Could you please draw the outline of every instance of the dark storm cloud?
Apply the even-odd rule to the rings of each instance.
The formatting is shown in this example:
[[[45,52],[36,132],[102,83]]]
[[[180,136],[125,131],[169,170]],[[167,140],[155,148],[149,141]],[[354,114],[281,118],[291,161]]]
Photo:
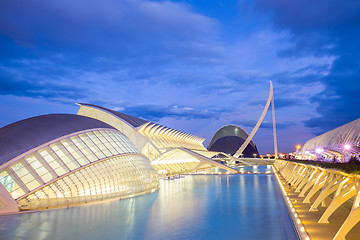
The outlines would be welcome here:
[[[245,127],[249,127],[254,128],[256,124],[256,121],[244,120],[234,120],[230,123],[237,125]],[[279,129],[285,129],[296,125],[295,123],[291,122],[282,122],[278,123],[280,122],[276,123],[276,128]],[[261,123],[260,128],[273,128],[273,123],[271,122],[262,122],[262,125]]]
[[[199,108],[188,107],[182,106],[174,106],[160,105],[142,104],[132,105],[133,106],[126,105],[121,112],[140,117],[149,120],[153,121],[157,121],[162,118],[167,117],[179,118],[190,119],[215,119],[219,118],[224,111],[210,110],[203,109],[199,107]]]
[[[322,133],[340,125],[360,117],[360,100],[359,96],[360,86],[360,2],[355,0],[344,1],[336,0],[329,0],[313,1],[309,0],[301,1],[272,0],[268,1],[260,0],[256,0],[253,8],[262,13],[267,13],[271,16],[274,26],[279,29],[290,31],[295,44],[293,47],[285,49],[278,53],[279,57],[289,58],[291,60],[297,57],[306,55],[321,56],[332,56],[336,58],[333,63],[329,68],[328,73],[322,76],[316,75],[309,75],[297,76],[292,79],[287,78],[287,81],[302,83],[304,84],[319,81],[324,85],[325,89],[321,92],[309,100],[317,107],[318,116],[305,121],[305,125],[314,129],[315,133]]]

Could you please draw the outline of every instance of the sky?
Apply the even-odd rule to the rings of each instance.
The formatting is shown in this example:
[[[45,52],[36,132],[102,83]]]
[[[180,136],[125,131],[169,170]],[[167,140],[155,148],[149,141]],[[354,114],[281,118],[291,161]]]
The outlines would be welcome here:
[[[262,112],[269,94],[269,81],[273,81],[279,151],[286,152],[316,136],[360,117],[360,0],[249,0],[229,1],[189,0],[167,1],[127,0],[46,0],[1,0],[0,5],[0,127],[33,116],[52,113],[76,113],[78,109],[76,102],[95,104],[139,117],[205,138],[205,147],[218,128],[229,124],[238,125],[250,133]],[[271,113],[270,110],[253,140],[261,154],[273,153]]]

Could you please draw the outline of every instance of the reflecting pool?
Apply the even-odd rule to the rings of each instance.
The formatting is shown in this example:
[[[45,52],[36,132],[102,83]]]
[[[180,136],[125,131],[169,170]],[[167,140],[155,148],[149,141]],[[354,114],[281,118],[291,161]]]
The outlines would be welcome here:
[[[265,173],[269,174],[274,172],[273,171],[271,165],[255,165],[251,166],[233,166],[231,167],[241,172],[242,173]],[[201,170],[203,171],[198,171],[198,173],[213,174],[223,174],[227,173],[227,171],[221,168],[210,168],[212,169]]]
[[[288,213],[274,175],[242,175],[204,175],[188,176],[171,180],[161,180],[161,187],[159,191],[148,195],[122,200],[108,201],[103,203],[90,205],[53,210],[4,216],[0,216],[0,239],[65,239],[101,240],[112,239],[248,239],[254,240],[259,239],[297,239]]]

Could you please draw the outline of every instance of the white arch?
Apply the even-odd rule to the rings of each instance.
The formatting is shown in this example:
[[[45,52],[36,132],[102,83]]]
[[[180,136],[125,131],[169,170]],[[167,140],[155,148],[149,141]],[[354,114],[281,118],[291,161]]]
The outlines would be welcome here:
[[[234,155],[234,157],[239,157],[248,145],[257,131],[261,124],[267,112],[270,105],[270,102],[272,102],[272,114],[273,126],[274,144],[275,158],[277,158],[277,145],[276,132],[275,113],[274,103],[273,90],[273,85],[271,80],[270,82],[270,90],[268,99],[264,109],[257,123],[252,131],[246,140],[237,151]]]

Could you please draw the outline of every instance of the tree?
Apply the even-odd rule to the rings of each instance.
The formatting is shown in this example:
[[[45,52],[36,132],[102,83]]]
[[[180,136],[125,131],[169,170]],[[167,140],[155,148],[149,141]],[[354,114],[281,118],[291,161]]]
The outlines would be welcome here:
[[[353,155],[353,157],[352,155],[348,163],[351,164],[360,164],[359,160],[356,158],[357,157]]]

